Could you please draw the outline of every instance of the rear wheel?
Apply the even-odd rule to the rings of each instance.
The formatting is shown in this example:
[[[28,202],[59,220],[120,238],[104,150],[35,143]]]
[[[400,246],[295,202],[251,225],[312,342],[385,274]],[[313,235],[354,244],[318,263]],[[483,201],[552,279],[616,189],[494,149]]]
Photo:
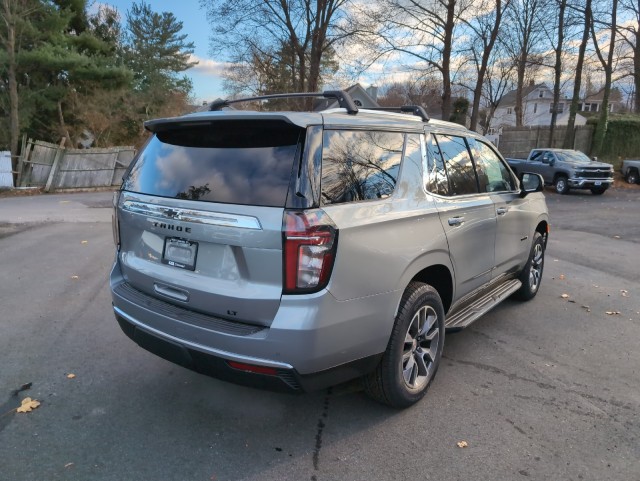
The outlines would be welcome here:
[[[437,371],[442,354],[444,339],[444,308],[438,292],[430,285],[412,281],[404,293],[387,348],[376,370],[364,378],[365,389],[368,394],[379,402],[398,408],[405,408],[419,401],[425,394]]]
[[[638,173],[639,172],[633,169],[630,169],[627,173],[627,174],[625,178],[627,182],[631,184],[635,184],[638,183],[639,178]]]
[[[593,195],[602,195],[607,189],[604,187],[594,187],[590,189]]]
[[[521,288],[513,296],[520,300],[527,301],[535,297],[540,287],[544,265],[544,240],[542,235],[538,231],[534,235],[534,239],[529,258],[526,265],[520,274],[519,279],[522,283]]]
[[[566,176],[559,176],[555,179],[554,183],[555,187],[557,193],[563,195],[567,194],[569,192],[569,188],[568,181]]]

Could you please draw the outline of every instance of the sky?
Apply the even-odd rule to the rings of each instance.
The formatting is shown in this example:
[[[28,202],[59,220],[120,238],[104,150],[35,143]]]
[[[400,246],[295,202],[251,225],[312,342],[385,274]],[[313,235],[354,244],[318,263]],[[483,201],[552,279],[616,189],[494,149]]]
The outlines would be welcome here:
[[[198,0],[146,0],[152,9],[157,12],[167,11],[173,13],[179,21],[183,22],[183,32],[188,35],[187,41],[194,42],[194,59],[200,63],[184,73],[193,80],[195,101],[199,104],[205,101],[212,101],[218,98],[225,98],[226,95],[222,88],[222,79],[220,75],[224,64],[209,56],[209,41],[208,37],[209,27],[204,10],[200,10]],[[107,4],[117,9],[120,13],[122,24],[126,23],[126,13],[133,3],[133,0],[110,0],[102,2],[97,2],[92,5],[90,12],[97,11],[99,4]]]

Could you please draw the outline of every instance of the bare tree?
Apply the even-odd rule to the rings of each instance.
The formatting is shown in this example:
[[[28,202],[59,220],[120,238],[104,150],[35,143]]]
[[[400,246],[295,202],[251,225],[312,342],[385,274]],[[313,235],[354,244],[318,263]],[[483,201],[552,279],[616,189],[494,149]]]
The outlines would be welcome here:
[[[494,50],[490,59],[483,84],[482,95],[485,105],[485,114],[481,120],[483,136],[487,134],[496,110],[503,96],[514,87],[515,68],[512,62],[503,58],[504,51],[500,48]]]
[[[593,146],[592,150],[595,154],[599,154],[602,150],[606,131],[609,109],[609,99],[611,91],[613,70],[614,70],[614,61],[615,43],[617,31],[617,20],[618,0],[612,0],[612,4],[607,5],[607,10],[611,10],[608,24],[595,18],[591,25],[591,35],[596,54],[604,71],[605,81],[603,91],[603,98],[597,126],[594,135]],[[596,32],[595,27],[596,22],[597,24],[607,26],[609,30],[607,36],[606,32]],[[608,40],[608,51],[606,59],[603,55],[601,45],[604,46]],[[607,14],[603,11],[598,13],[597,18],[601,19],[606,18]]]
[[[483,0],[473,6],[477,10],[473,12],[470,19],[462,19],[472,34],[470,38],[468,52],[475,68],[475,83],[472,90],[473,94],[472,111],[470,122],[470,130],[477,130],[483,86],[492,53],[500,30],[504,9],[508,7],[511,0]],[[494,6],[491,8],[492,2]]]
[[[563,144],[563,148],[572,148],[574,139],[575,118],[579,107],[581,89],[582,87],[582,80],[583,68],[587,44],[590,37],[590,32],[592,21],[592,11],[591,0],[585,0],[584,8],[577,11],[582,14],[583,20],[583,27],[582,36],[578,51],[578,55],[575,68],[576,70],[574,82],[572,99],[569,112],[567,127]]]
[[[632,21],[618,25],[619,38],[631,50],[631,74],[633,78],[634,90],[634,97],[633,108],[636,113],[640,113],[640,0],[620,0],[619,6],[622,14],[628,15],[632,17]]]
[[[558,11],[558,20],[556,28],[556,43],[552,45],[555,55],[555,60],[553,68],[554,72],[553,97],[549,135],[549,146],[553,146],[553,136],[557,120],[559,105],[561,85],[562,65],[562,57],[564,45],[565,29],[565,13],[567,6],[567,0],[556,0]]]
[[[452,60],[456,27],[460,25],[460,19],[473,2],[469,0],[387,0],[382,27],[378,31],[378,44],[381,55],[394,52],[417,60],[422,74],[428,74],[436,70],[442,77],[442,118],[447,121],[451,114],[452,84]]]
[[[265,0],[258,2],[251,0],[200,0],[200,5],[207,10],[207,17],[212,27],[211,39],[211,50],[214,55],[228,55],[231,62],[244,63],[249,69],[254,65],[256,58],[267,59],[281,50],[292,54],[295,62],[289,69],[289,73],[294,79],[294,88],[302,92],[315,91],[319,88],[323,60],[337,45],[358,33],[357,18],[362,18],[352,0],[319,0],[312,2],[305,0]]]
[[[513,0],[505,13],[505,37],[503,41],[510,53],[516,68],[516,103],[514,108],[516,119],[516,126],[522,126],[524,122],[523,95],[527,70],[531,65],[541,63],[541,54],[546,50],[544,29],[548,27],[548,19],[544,17],[548,12],[549,0]]]

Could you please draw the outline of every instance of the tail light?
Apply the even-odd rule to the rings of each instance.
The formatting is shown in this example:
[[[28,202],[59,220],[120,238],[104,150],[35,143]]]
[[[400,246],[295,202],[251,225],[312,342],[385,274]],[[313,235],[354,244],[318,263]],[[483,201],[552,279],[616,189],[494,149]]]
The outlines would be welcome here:
[[[115,191],[113,197],[113,202],[112,223],[112,227],[114,242],[115,246],[119,251],[120,245],[119,222],[117,212],[119,199],[120,191]]]
[[[308,293],[319,291],[327,285],[333,267],[337,245],[338,230],[333,222],[325,212],[319,209],[308,211],[285,211],[283,225],[284,247],[283,251],[284,261],[284,294]]]

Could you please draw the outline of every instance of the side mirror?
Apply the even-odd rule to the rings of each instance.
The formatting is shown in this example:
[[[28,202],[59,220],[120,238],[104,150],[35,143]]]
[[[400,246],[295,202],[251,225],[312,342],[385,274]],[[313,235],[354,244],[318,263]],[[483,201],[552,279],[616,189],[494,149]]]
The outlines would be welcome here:
[[[540,174],[526,172],[522,174],[521,179],[521,197],[525,197],[527,195],[531,193],[538,192],[542,192],[544,188],[544,180]]]
[[[598,161],[598,157],[596,156],[594,156],[590,159],[593,161]]]
[[[545,164],[549,164],[550,162],[549,156],[545,155],[541,158],[542,163]]]

